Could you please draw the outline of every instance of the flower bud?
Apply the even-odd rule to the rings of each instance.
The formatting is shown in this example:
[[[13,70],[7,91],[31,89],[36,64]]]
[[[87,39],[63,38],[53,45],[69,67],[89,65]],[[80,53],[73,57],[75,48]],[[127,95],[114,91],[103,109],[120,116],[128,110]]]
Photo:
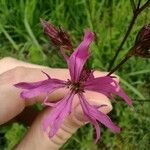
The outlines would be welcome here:
[[[145,58],[150,58],[150,24],[147,24],[149,25],[145,25],[143,28],[142,27],[138,34],[135,42],[134,50],[134,54]]]
[[[62,27],[56,28],[55,26],[48,22],[44,20],[41,20],[42,25],[44,29],[45,34],[46,33],[53,43],[54,44],[58,46],[62,46],[67,49],[70,50],[74,49],[73,48],[71,43],[70,38],[67,32],[63,31],[65,30],[61,28]]]

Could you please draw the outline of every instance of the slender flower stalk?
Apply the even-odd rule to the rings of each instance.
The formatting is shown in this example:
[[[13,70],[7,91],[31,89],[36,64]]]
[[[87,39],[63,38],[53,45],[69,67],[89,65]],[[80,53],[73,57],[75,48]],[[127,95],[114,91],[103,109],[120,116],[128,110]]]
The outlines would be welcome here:
[[[114,95],[120,96],[128,105],[132,105],[132,101],[125,93],[118,83],[114,79],[112,76],[95,77],[93,73],[94,71],[86,68],[85,65],[87,61],[90,56],[89,47],[91,43],[94,39],[94,33],[89,30],[86,30],[83,40],[79,45],[73,52],[70,57],[65,57],[68,67],[70,74],[70,78],[65,80],[65,81],[53,78],[46,74],[47,79],[37,82],[30,83],[22,82],[15,84],[15,87],[23,89],[20,95],[23,99],[28,100],[33,97],[43,94],[43,93],[47,95],[44,100],[44,105],[48,106],[53,108],[49,115],[44,119],[43,124],[44,129],[48,134],[51,139],[57,132],[66,117],[71,113],[72,109],[72,105],[75,95],[79,96],[78,97],[86,120],[93,124],[96,130],[96,138],[95,142],[97,142],[100,137],[100,129],[99,124],[102,124],[109,128],[114,132],[120,132],[120,128],[115,124],[112,121],[109,116],[98,110],[97,106],[89,104],[89,103],[86,97],[86,91],[94,91],[105,95],[110,98],[114,97]],[[68,93],[62,99],[54,103],[50,103],[48,100],[48,96],[54,91],[61,88],[68,88]],[[59,41],[60,37],[55,36],[55,41]],[[48,36],[52,37],[55,33],[49,31],[49,35],[51,33],[53,34]],[[103,107],[106,105],[102,105],[99,107]],[[44,27],[47,28],[47,26]]]
[[[130,57],[126,56],[121,62],[108,73],[107,76],[110,76],[112,74],[121,67],[124,63],[128,61],[131,56]]]
[[[150,58],[150,24],[148,24],[141,28],[137,35],[134,46],[130,49],[124,59],[114,68],[109,72],[107,76],[109,76],[117,70],[126,62],[133,56],[139,56],[145,58]]]
[[[135,0],[130,0],[132,8],[133,14],[132,18],[129,25],[124,37],[121,42],[120,45],[119,45],[114,57],[113,58],[109,66],[108,70],[109,72],[112,68],[120,52],[128,37],[129,36],[132,29],[138,17],[142,11],[143,11],[150,6],[150,0],[148,0],[141,6],[140,7],[141,3],[141,0],[138,0],[137,6],[135,3]]]

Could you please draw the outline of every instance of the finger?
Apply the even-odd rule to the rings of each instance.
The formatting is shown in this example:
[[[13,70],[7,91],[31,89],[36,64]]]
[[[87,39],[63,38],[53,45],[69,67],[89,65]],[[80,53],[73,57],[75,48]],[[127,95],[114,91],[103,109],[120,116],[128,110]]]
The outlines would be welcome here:
[[[56,150],[72,135],[79,127],[79,125],[72,126],[72,124],[69,120],[68,122],[69,119],[65,119],[65,121],[64,123],[55,136],[51,139],[49,139],[47,134],[43,131],[42,125],[43,119],[51,112],[49,111],[51,110],[47,109],[39,115],[36,119],[27,133],[19,145],[18,144],[15,150],[25,149],[29,150],[38,149],[48,150],[48,149],[52,150]]]
[[[29,63],[19,60],[15,59],[11,57],[6,57],[0,60],[0,67],[1,65],[0,70],[0,74],[1,74],[9,70],[19,67],[34,68],[45,69],[49,69],[48,67],[35,64]],[[97,77],[101,76],[106,75],[109,73],[107,72],[103,72],[103,73],[99,71],[94,71],[94,76]],[[115,81],[116,80],[119,81],[119,77],[113,74],[111,75],[116,77]],[[61,69],[55,69],[58,71]]]
[[[81,119],[80,115],[81,116],[84,117],[84,116],[81,108],[79,104],[75,109],[76,110],[72,112],[70,116],[67,117],[56,134],[53,138],[49,139],[47,134],[43,131],[42,126],[43,121],[46,115],[47,116],[50,112],[52,110],[48,109],[44,110],[36,119],[34,122],[26,135],[19,145],[17,146],[16,150],[19,150],[23,148],[26,149],[30,150],[34,149],[38,149],[49,150],[47,149],[55,150],[59,149],[77,130],[80,127],[86,123]],[[112,108],[112,107],[108,99],[105,96],[99,95],[93,92],[87,92],[87,98],[89,99],[90,103],[101,105],[102,104],[106,104],[107,106],[111,106],[111,107],[107,107],[104,109],[100,108],[100,110],[104,113],[105,113],[109,112]],[[75,97],[74,101],[78,101],[77,97]]]
[[[94,71],[94,76],[96,77],[107,76],[108,72],[104,72],[103,70],[103,72],[99,71]],[[117,82],[119,83],[119,76],[118,76],[115,74],[110,75],[114,77],[113,79]]]
[[[0,60],[0,74],[4,73],[5,72],[14,68],[18,67],[22,66],[20,67],[36,68],[48,68],[45,66],[43,66],[35,64],[24,62],[11,57],[5,57],[1,59]]]

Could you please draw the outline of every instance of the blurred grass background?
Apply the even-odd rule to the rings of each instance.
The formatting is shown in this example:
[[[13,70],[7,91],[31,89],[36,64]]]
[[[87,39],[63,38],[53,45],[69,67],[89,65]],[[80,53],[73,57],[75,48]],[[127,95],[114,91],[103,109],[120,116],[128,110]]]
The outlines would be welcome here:
[[[131,5],[129,0],[69,0],[4,0],[0,0],[0,58],[7,56],[9,56],[33,63],[47,65],[51,67],[67,67],[61,55],[58,54],[58,50],[50,43],[48,38],[43,34],[43,30],[40,24],[40,17],[50,21],[56,25],[62,25],[70,34],[75,48],[79,43],[83,35],[83,31],[85,28],[89,28],[95,32],[98,37],[91,47],[92,57],[90,64],[95,69],[106,71],[112,58],[126,31],[132,15]],[[143,150],[150,150],[150,78],[150,61],[148,60],[136,57],[131,59],[125,66],[116,73],[120,75],[122,84],[134,102],[134,108],[130,108],[121,101],[114,103],[114,109],[111,113],[111,117],[121,126],[123,130],[120,134],[114,134],[109,130],[102,126],[102,139],[95,145],[93,142],[93,128],[89,125],[83,127],[63,146],[62,150]],[[15,123],[0,128],[0,150],[8,150],[12,149],[14,145],[18,143],[28,129],[22,124]],[[140,15],[135,24],[133,29],[118,58],[117,63],[122,59],[128,50],[133,44],[138,30],[145,24],[150,22],[150,7],[140,14]],[[142,3],[146,1],[142,0]]]

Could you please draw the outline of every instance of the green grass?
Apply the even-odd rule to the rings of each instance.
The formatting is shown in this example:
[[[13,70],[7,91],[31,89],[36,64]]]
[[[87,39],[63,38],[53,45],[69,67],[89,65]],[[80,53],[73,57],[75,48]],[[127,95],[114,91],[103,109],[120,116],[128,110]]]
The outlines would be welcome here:
[[[112,58],[115,54],[116,50],[124,35],[130,20],[132,16],[132,12],[129,0],[112,0],[114,1],[106,0],[49,0],[45,1],[41,0],[0,0],[0,57],[11,56],[23,60],[39,64],[47,65],[51,67],[66,67],[66,65],[62,58],[58,53],[58,50],[50,43],[48,38],[43,34],[43,30],[40,24],[40,17],[50,21],[56,25],[62,25],[71,35],[74,47],[78,45],[83,35],[83,31],[86,27],[91,29],[97,34],[97,39],[91,47],[92,57],[90,64],[93,68],[106,71]],[[145,99],[150,99],[149,91],[150,87],[150,61],[145,59],[137,58],[131,58],[127,64],[117,72],[121,77],[122,84],[134,102],[134,107],[130,108],[122,102],[120,100],[117,105],[114,102],[114,109],[111,113],[112,118],[124,129],[120,134],[114,134],[107,129],[102,128],[102,137],[96,146],[93,142],[93,128],[89,125],[80,129],[64,146],[61,150],[100,150],[98,149],[107,150],[148,150],[150,146],[150,118],[149,120],[150,113],[149,109],[150,105],[149,100],[148,102],[142,101]],[[15,124],[0,128],[0,150],[9,150],[16,144],[26,131],[26,127],[18,124]],[[138,31],[142,26],[150,21],[150,8],[141,13],[135,24],[133,29],[118,58],[117,63],[121,60],[132,45],[134,43],[135,37]]]

